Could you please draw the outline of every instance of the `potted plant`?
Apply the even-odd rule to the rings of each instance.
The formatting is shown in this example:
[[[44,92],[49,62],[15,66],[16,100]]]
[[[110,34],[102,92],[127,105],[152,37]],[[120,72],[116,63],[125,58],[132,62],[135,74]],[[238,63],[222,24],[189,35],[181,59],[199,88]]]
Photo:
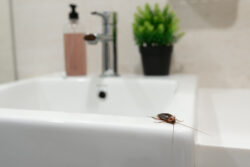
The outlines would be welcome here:
[[[139,47],[142,59],[143,69],[145,75],[168,75],[169,73],[171,58],[173,50],[173,44],[180,38],[185,34],[183,33],[179,33],[179,21],[174,12],[170,8],[168,4],[161,10],[158,4],[155,4],[154,8],[151,8],[148,2],[145,6],[144,11],[141,7],[137,7],[137,11],[134,15],[133,30],[134,36],[136,43]]]

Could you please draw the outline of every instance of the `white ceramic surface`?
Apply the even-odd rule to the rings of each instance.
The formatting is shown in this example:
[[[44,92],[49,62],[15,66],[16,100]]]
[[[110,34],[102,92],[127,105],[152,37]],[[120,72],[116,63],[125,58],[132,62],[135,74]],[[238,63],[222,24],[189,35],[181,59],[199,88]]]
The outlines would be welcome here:
[[[187,125],[194,126],[194,107],[196,87],[196,79],[192,76],[181,76],[176,76],[161,78],[156,77],[142,78],[127,77],[111,78],[96,78],[94,77],[82,78],[47,77],[22,81],[0,86],[0,166],[9,167],[93,167],[166,167],[166,165],[174,167],[194,167],[194,132],[190,129],[179,125],[175,125],[174,134],[172,125],[163,123],[158,123],[149,116],[154,116],[159,113],[166,112],[174,114]],[[100,90],[107,92],[107,99],[101,99],[97,96]]]
[[[209,136],[198,133],[197,144],[197,167],[212,167],[216,166],[223,167],[250,167],[250,131],[249,133],[250,123],[249,119],[250,115],[250,89],[201,89],[199,92],[199,97],[197,118],[198,122],[198,128],[209,133]]]

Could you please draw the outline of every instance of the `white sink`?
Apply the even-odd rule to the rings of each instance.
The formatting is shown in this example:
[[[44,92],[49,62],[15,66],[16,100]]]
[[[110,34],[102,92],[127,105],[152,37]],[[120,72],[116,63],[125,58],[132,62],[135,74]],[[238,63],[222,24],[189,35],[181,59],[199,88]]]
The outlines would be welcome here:
[[[101,167],[164,167],[168,166],[175,167],[194,167],[194,132],[190,129],[177,124],[173,134],[173,126],[166,123],[158,123],[150,116],[155,116],[159,113],[167,112],[173,114],[185,124],[190,126],[194,126],[194,108],[196,93],[196,79],[192,76],[177,75],[170,77],[151,77],[147,78],[141,77],[133,78],[129,77],[109,78],[98,78],[94,77],[80,78],[46,77],[21,81],[0,86],[0,166],[7,167]],[[106,94],[106,98],[103,99],[98,96],[102,90]]]

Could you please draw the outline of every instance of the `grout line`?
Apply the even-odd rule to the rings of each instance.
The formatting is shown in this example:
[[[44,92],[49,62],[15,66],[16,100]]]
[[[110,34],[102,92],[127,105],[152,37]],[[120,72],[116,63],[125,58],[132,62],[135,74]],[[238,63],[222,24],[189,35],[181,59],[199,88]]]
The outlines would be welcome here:
[[[16,47],[16,42],[15,38],[16,40],[15,31],[15,22],[14,15],[13,4],[13,0],[9,0],[9,6],[10,22],[11,30],[12,46],[12,55],[13,59],[14,71],[14,79],[17,80],[19,79],[17,60]]]

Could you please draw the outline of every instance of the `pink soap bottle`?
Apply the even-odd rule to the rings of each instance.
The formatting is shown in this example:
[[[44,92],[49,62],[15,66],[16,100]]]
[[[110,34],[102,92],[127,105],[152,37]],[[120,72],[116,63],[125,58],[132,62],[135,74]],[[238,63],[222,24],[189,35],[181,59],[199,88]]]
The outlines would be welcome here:
[[[84,37],[83,28],[84,27],[79,24],[79,16],[77,12],[76,11],[76,5],[72,4],[70,6],[72,11],[69,14],[69,24],[66,25],[64,31],[64,40],[65,60],[65,68],[67,76],[75,76],[86,75],[87,71],[86,58],[86,47],[85,40],[83,40]]]

